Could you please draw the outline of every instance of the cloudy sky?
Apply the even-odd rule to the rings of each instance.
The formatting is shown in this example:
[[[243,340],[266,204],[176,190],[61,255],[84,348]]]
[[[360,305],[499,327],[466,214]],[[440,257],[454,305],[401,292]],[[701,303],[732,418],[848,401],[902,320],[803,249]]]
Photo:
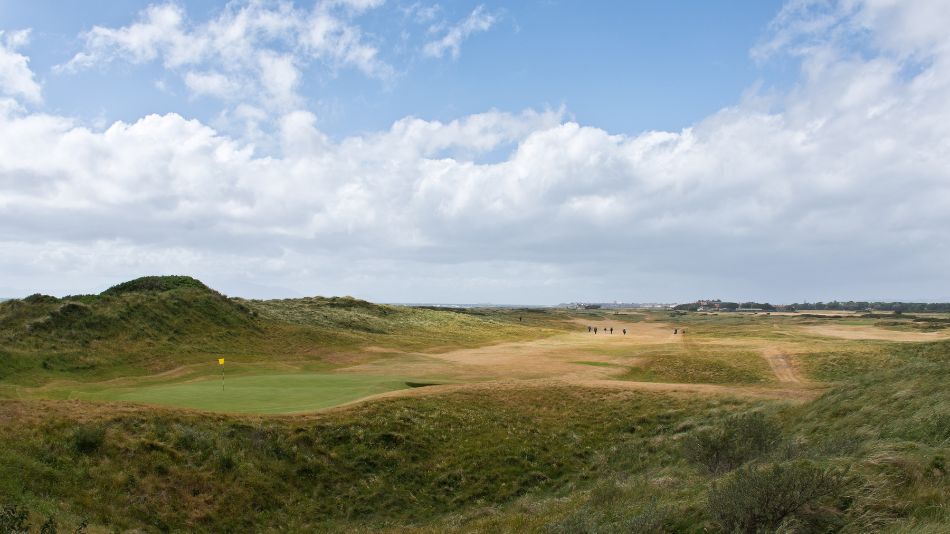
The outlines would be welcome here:
[[[950,13],[945,0],[750,1],[743,5],[708,2],[431,2],[411,0],[72,2],[0,0],[0,296],[97,292],[117,282],[147,274],[190,274],[231,295],[257,297],[346,294],[386,302],[554,303],[579,300],[682,301],[705,297],[780,302],[840,299],[950,300]]]

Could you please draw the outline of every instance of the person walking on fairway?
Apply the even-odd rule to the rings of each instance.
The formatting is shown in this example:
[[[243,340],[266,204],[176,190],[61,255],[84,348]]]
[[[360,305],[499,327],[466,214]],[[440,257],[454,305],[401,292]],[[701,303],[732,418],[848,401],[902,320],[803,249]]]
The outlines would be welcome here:
[[[594,327],[594,333],[596,336],[598,329],[597,327]]]
[[[610,327],[610,332],[611,336],[613,332],[613,328],[611,327]]]
[[[589,334],[592,330],[592,327],[590,326],[587,327],[588,329]]]

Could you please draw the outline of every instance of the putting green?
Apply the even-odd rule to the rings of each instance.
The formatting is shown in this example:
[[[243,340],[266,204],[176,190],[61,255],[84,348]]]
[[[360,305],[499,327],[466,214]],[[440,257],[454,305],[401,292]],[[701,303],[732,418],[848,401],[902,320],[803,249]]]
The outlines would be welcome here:
[[[226,378],[223,390],[220,379],[206,379],[184,382],[105,389],[92,392],[75,392],[70,396],[83,399],[125,401],[224,412],[273,414],[305,412],[333,406],[376,394],[410,387],[405,380],[392,377],[340,374],[323,374],[304,373],[300,374],[278,374],[244,375]]]

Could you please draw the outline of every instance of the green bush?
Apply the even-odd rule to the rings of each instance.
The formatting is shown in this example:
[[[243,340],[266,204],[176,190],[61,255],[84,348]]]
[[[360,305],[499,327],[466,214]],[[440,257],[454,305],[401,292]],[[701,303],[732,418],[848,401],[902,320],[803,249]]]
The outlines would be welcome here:
[[[778,425],[759,412],[753,412],[729,417],[719,428],[697,430],[686,438],[683,445],[684,456],[691,461],[701,465],[712,473],[720,473],[734,469],[742,464],[767,452],[776,446],[782,434]]]
[[[0,533],[9,534],[29,533],[30,525],[28,517],[29,513],[26,508],[11,504],[0,507]]]
[[[0,534],[29,534],[34,531],[31,523],[29,519],[30,512],[26,507],[8,504],[0,507]],[[58,522],[54,517],[50,516],[39,527],[38,534],[57,534],[58,530]],[[81,534],[85,532],[87,527],[87,521],[83,519],[74,531],[75,534]]]
[[[841,473],[828,469],[824,469],[808,462],[796,462],[755,467],[751,466],[738,470],[721,483],[714,485],[709,494],[707,502],[707,512],[725,531],[747,533],[771,532],[782,526],[798,525],[808,531],[820,531],[828,528],[829,519],[820,515],[815,506],[820,499],[835,494],[844,484],[844,478]]]
[[[83,424],[76,429],[73,434],[72,440],[75,451],[82,454],[88,454],[96,451],[102,446],[105,436],[105,429],[102,425],[88,424]]]

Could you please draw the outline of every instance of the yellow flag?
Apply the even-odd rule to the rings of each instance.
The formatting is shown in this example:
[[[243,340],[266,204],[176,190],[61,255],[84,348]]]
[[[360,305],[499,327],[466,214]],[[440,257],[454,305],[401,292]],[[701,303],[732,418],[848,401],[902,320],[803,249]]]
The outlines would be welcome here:
[[[225,363],[225,359],[223,358],[218,358],[218,361],[219,365],[223,365]]]

